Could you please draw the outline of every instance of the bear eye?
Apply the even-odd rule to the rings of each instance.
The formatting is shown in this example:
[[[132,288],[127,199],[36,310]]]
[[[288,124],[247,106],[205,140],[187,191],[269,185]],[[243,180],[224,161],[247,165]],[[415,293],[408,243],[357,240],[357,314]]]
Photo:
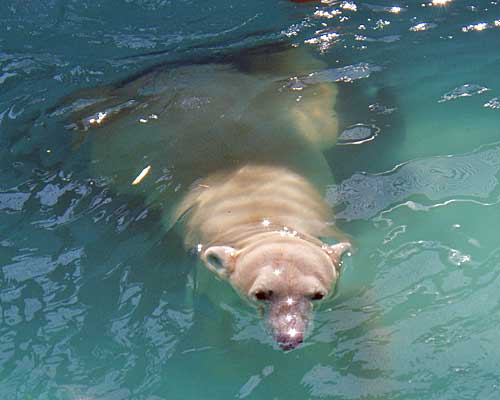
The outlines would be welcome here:
[[[262,290],[260,291],[256,291],[254,297],[255,295],[256,300],[261,301],[265,301],[270,300],[273,294],[273,292],[272,290],[266,291],[262,291]]]
[[[324,298],[324,294],[320,292],[318,292],[314,293],[311,297],[311,300],[316,301],[320,300]]]

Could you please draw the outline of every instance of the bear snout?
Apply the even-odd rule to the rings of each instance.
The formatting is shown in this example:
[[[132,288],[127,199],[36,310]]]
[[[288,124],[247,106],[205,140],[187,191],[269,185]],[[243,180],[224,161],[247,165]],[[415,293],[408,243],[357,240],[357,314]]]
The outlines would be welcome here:
[[[311,308],[309,301],[304,298],[287,296],[270,302],[269,310],[268,321],[272,334],[280,348],[284,350],[292,350],[302,343],[308,327]]]
[[[302,332],[297,332],[297,333],[293,335],[293,336],[288,333],[284,333],[280,334],[276,337],[276,340],[281,349],[286,351],[295,349],[295,348],[303,342],[304,337]]]

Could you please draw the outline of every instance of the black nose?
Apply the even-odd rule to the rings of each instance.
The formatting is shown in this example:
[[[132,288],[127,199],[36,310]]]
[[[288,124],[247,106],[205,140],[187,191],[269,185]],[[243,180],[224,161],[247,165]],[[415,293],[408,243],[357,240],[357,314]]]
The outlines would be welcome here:
[[[281,349],[286,351],[294,349],[303,342],[303,335],[300,333],[296,333],[293,335],[288,334],[290,333],[286,333],[278,335],[277,340],[278,343]]]

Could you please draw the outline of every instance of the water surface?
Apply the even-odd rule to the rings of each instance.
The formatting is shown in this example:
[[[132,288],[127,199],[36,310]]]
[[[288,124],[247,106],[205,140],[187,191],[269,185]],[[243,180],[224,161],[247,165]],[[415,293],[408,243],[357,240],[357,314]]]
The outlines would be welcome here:
[[[3,399],[208,399],[212,398],[335,399],[497,399],[500,364],[499,314],[500,254],[497,231],[500,221],[498,173],[500,166],[499,120],[500,10],[495,1],[401,2],[374,1],[295,4],[287,1],[213,2],[150,0],[97,1],[45,0],[37,2],[1,4],[0,42],[0,389]],[[286,354],[274,347],[257,315],[221,282],[209,279],[211,298],[196,289],[208,276],[184,250],[177,235],[163,235],[158,211],[150,210],[141,199],[116,193],[105,178],[93,176],[88,169],[89,155],[73,150],[71,133],[51,114],[53,105],[76,90],[108,84],[159,62],[178,60],[182,62],[285,39],[310,48],[329,65],[310,79],[339,82],[343,96],[338,107],[345,143],[325,154],[338,180],[327,188],[327,200],[336,209],[338,225],[356,239],[357,253],[346,261],[337,296],[316,313],[313,332],[302,347]]]

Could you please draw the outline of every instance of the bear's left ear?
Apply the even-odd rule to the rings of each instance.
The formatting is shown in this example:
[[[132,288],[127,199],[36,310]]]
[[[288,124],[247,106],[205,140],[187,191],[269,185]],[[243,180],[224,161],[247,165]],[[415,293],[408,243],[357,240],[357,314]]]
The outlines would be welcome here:
[[[213,272],[217,274],[221,278],[227,278],[234,270],[237,252],[234,248],[227,246],[214,246],[207,248],[201,257],[206,266]]]
[[[342,256],[345,252],[349,252],[348,256],[353,249],[352,243],[348,242],[341,242],[333,245],[329,245],[325,244],[321,247],[327,254],[331,259],[337,269],[340,265]]]

